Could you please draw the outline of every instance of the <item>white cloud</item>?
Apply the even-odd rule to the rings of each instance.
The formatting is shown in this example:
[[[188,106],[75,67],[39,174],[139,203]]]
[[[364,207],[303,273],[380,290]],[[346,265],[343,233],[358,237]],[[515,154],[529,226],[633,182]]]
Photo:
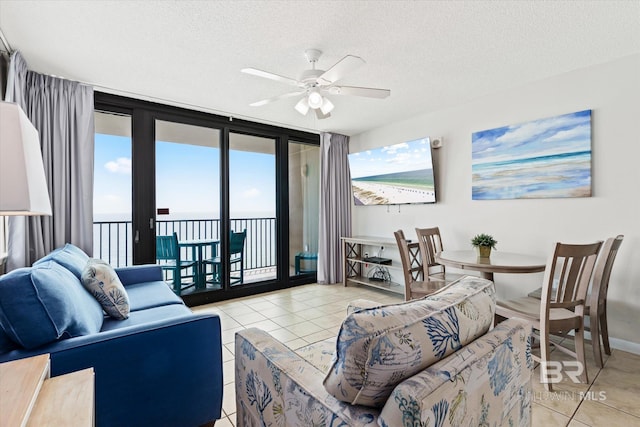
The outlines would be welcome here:
[[[113,173],[118,173],[131,175],[131,158],[119,158],[114,161],[109,161],[104,165],[107,170]]]
[[[382,150],[384,152],[388,152],[389,154],[393,154],[397,152],[398,150],[402,149],[406,149],[409,147],[407,143],[400,143],[395,145],[387,146],[383,147]]]
[[[570,126],[580,127],[589,122],[589,117],[569,115],[558,116],[517,125],[510,126],[508,131],[503,135],[496,139],[497,142],[509,144],[510,143],[519,143],[543,134],[556,128],[564,128]]]
[[[537,122],[527,123],[528,124],[521,125],[514,129],[511,129],[503,135],[495,139],[497,142],[505,144],[512,143],[519,143],[525,140],[528,140],[543,133],[548,130],[548,126]]]
[[[416,156],[410,153],[398,153],[393,157],[388,159],[387,161],[388,163],[403,164],[412,160]]]
[[[590,126],[587,124],[570,129],[566,130],[560,131],[550,136],[543,141],[550,142],[565,141],[577,138],[578,137],[586,139],[590,133]]]

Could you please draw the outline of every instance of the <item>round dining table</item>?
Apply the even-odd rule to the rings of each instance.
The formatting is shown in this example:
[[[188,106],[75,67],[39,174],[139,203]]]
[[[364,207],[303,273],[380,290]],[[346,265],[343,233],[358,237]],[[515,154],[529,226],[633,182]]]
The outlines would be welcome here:
[[[482,277],[493,281],[494,273],[532,273],[544,271],[546,266],[546,259],[536,256],[498,251],[494,250],[489,258],[480,258],[475,250],[446,250],[436,254],[435,259],[438,263],[447,266],[465,270],[471,270],[480,272]]]

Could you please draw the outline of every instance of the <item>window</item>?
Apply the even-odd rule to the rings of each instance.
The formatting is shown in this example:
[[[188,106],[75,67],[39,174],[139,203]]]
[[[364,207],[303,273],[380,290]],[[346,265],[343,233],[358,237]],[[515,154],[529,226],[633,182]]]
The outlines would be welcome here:
[[[132,160],[131,117],[127,115],[123,115],[104,112],[95,112],[94,187],[94,198],[93,202],[94,216],[94,251],[93,256],[104,260],[115,266],[133,265],[132,206]]]
[[[154,263],[156,235],[177,232],[180,239],[212,239],[217,241],[217,253],[220,257],[220,280],[217,286],[202,285],[198,290],[181,294],[187,304],[194,305],[313,282],[315,278],[314,259],[305,257],[296,275],[296,255],[302,252],[317,253],[319,135],[168,106],[97,92],[96,97],[96,255],[118,265]],[[242,264],[231,261],[232,232],[247,231]],[[116,214],[116,197],[112,206],[104,202],[108,195],[131,199],[130,204],[121,208],[123,220],[115,216],[104,222],[99,215]],[[108,221],[125,223],[116,225],[99,224]]]

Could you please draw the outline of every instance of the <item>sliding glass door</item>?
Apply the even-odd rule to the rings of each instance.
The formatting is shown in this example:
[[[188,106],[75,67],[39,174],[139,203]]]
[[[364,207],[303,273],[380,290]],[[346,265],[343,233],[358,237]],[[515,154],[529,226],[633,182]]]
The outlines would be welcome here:
[[[317,263],[319,135],[97,92],[96,96],[96,218],[94,235],[97,247],[94,255],[117,265],[163,263],[157,258],[158,236],[176,236],[181,259],[195,262],[195,270],[186,270],[178,286],[171,273],[166,273],[166,281],[190,306],[313,282]],[[98,214],[107,213],[106,208],[119,212],[121,216],[102,219]],[[120,207],[118,200],[129,201]]]
[[[207,270],[206,261],[218,255],[220,228],[220,133],[218,129],[160,120],[155,121],[155,193],[156,211],[155,228],[157,236],[175,237],[178,243],[181,261],[191,261],[195,263],[182,273],[186,278],[177,280],[171,271],[166,271],[166,280],[174,285],[174,290],[182,296],[190,293],[221,289],[222,283],[214,275],[212,265]]]
[[[104,260],[115,266],[133,265],[132,199],[132,150],[131,119],[129,115],[110,112],[100,112],[96,111],[94,115],[95,131],[94,164],[94,198],[93,202],[94,218],[93,229],[94,251],[93,256]]]
[[[288,178],[289,200],[289,273],[292,277],[317,274],[318,239],[319,185],[319,171],[320,151],[318,146],[297,142],[288,142]]]
[[[229,136],[229,199],[230,239],[237,233],[245,233],[243,251],[230,254],[235,262],[230,267],[229,272],[230,282],[235,286],[277,278],[277,252],[276,183],[276,141],[273,139],[231,132]],[[241,258],[241,262],[236,261]]]

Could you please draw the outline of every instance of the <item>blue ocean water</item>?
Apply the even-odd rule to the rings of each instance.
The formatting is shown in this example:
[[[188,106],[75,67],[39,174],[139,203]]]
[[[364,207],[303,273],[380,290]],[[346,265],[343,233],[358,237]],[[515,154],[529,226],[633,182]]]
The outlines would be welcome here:
[[[545,156],[472,165],[472,199],[479,200],[529,198],[589,197],[591,193],[591,151],[574,152]]]

